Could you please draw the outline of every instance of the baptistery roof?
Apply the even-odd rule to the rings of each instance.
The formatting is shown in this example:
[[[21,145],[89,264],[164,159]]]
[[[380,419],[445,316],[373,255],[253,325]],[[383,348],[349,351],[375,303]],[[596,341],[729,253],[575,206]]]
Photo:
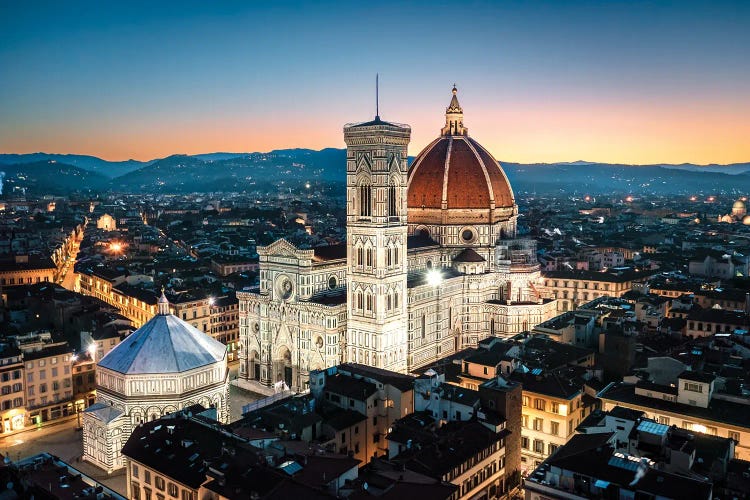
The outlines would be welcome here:
[[[140,374],[155,374],[180,373],[211,364],[220,362],[226,357],[226,347],[220,342],[170,313],[167,298],[163,294],[158,303],[159,313],[130,335],[102,358],[96,365],[121,373],[131,375]]]
[[[410,213],[410,221],[428,223],[433,219],[435,223],[445,223],[446,218],[442,211],[451,211],[450,223],[460,223],[462,218],[468,223],[484,221],[489,223],[515,214],[515,199],[508,179],[494,156],[476,141],[468,136],[468,130],[463,124],[463,112],[456,95],[457,91],[454,86],[452,99],[446,111],[446,124],[439,137],[418,154],[409,169],[408,183],[408,206]]]

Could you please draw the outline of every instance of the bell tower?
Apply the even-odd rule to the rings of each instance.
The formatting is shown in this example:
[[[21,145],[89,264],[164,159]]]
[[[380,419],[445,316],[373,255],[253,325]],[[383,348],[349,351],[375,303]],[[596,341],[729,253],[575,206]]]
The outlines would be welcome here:
[[[347,327],[344,351],[345,360],[400,372],[407,372],[408,317],[406,300],[407,278],[407,178],[408,161],[407,150],[411,131],[409,126],[387,122],[376,116],[373,121],[345,125],[344,136],[347,147],[347,289],[348,300]]]

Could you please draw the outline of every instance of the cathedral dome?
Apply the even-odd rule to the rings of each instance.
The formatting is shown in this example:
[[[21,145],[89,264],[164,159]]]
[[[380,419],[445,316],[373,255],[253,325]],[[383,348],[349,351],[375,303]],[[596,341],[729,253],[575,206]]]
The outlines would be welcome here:
[[[158,314],[131,334],[102,358],[97,366],[128,375],[139,374],[153,374],[180,373],[211,364],[222,362],[226,355],[226,347],[220,342],[170,313],[166,297],[162,294],[158,304]]]
[[[408,177],[408,206],[410,223],[435,224],[457,224],[492,223],[507,219],[516,214],[514,195],[507,177],[497,161],[484,147],[468,136],[468,129],[463,126],[463,112],[456,97],[457,91],[454,86],[452,99],[446,111],[446,124],[439,137],[418,154],[410,167]]]

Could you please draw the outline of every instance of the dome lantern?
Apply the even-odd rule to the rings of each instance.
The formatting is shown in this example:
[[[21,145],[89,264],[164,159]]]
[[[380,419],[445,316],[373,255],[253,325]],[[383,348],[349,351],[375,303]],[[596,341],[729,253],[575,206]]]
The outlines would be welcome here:
[[[453,95],[449,105],[446,109],[446,123],[441,132],[441,136],[462,135],[468,135],[468,128],[465,128],[463,124],[463,111],[457,99],[457,88],[455,83],[451,91]]]

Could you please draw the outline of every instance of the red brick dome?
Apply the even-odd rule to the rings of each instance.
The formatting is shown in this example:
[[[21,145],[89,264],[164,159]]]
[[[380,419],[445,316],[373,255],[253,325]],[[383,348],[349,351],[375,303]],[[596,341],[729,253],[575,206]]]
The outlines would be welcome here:
[[[414,222],[459,224],[463,218],[466,223],[485,222],[495,222],[515,213],[514,195],[507,177],[499,164],[490,153],[477,142],[468,136],[468,131],[463,125],[463,113],[456,97],[456,90],[454,86],[452,101],[446,111],[446,123],[441,136],[419,153],[410,167],[408,177],[408,209],[415,217]],[[450,211],[451,215],[446,219],[444,210]]]

